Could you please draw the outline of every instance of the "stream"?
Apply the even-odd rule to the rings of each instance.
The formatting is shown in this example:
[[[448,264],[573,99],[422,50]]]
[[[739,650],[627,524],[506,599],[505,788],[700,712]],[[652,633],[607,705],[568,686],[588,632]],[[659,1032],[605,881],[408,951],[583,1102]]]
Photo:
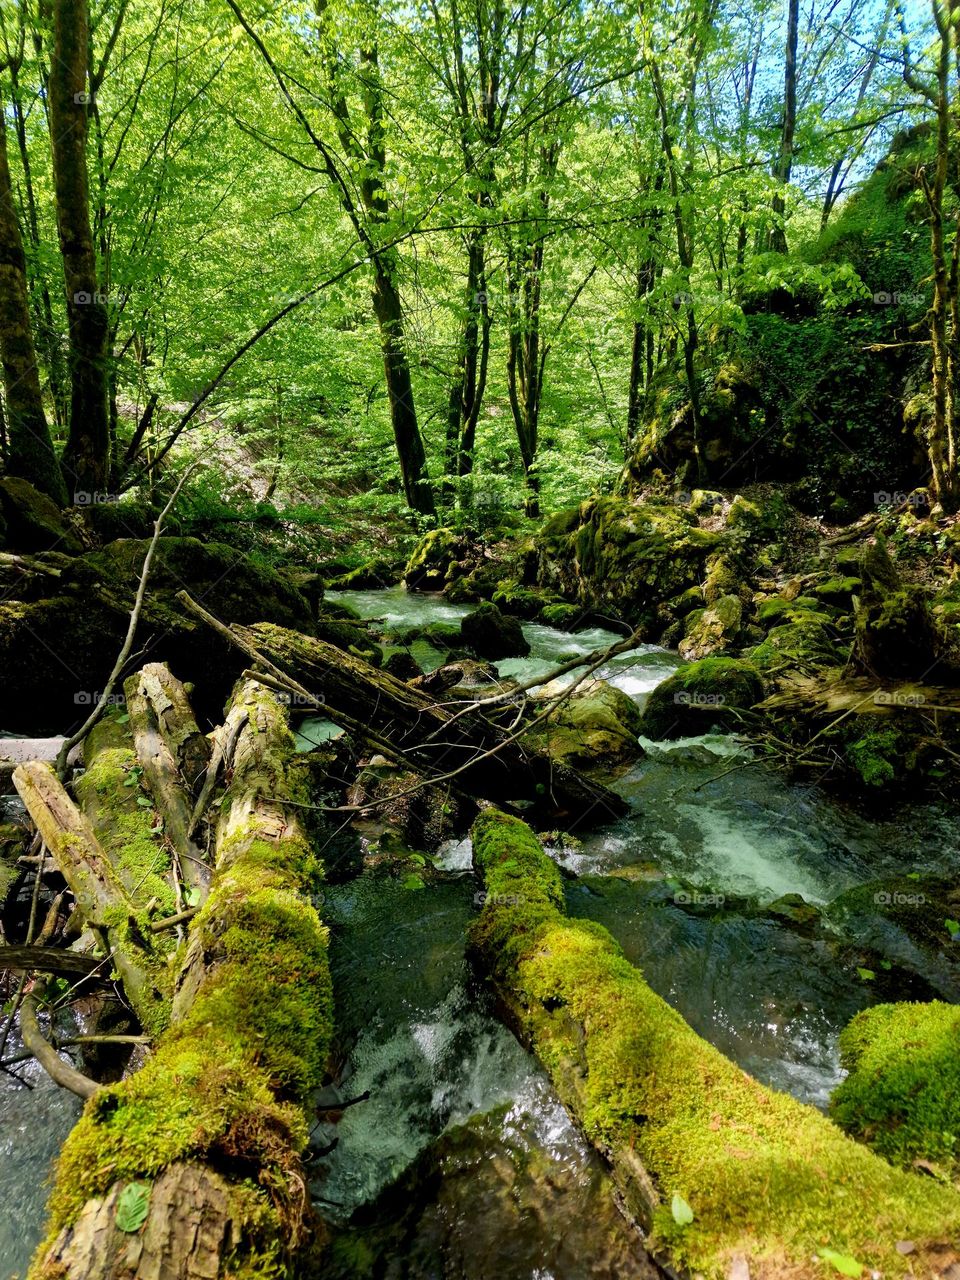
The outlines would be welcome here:
[[[311,1187],[321,1211],[341,1233],[333,1275],[357,1274],[355,1258],[380,1256],[385,1276],[568,1280],[590,1277],[653,1277],[656,1272],[617,1210],[610,1179],[565,1114],[543,1072],[500,1024],[466,968],[463,941],[476,909],[469,840],[463,833],[440,848],[435,862],[447,874],[416,889],[373,870],[323,890],[321,910],[330,927],[340,1055],[337,1081],[318,1098],[312,1140]],[[835,902],[855,887],[918,874],[949,875],[960,871],[960,819],[931,804],[873,813],[856,811],[819,787],[795,785],[751,759],[746,748],[728,735],[711,734],[674,743],[646,743],[642,759],[613,785],[630,803],[627,816],[552,850],[564,870],[569,912],[605,924],[650,983],[698,1032],[759,1079],[821,1108],[840,1079],[838,1033],[855,1012],[882,999],[960,999],[959,967],[951,962],[928,974],[879,904],[863,921],[855,939],[842,935]],[[78,1110],[76,1102],[30,1072],[31,1091],[0,1075],[0,1187],[7,1212],[0,1218],[0,1280],[23,1270],[42,1229],[44,1178]],[[456,623],[470,608],[398,589],[330,594],[394,637],[430,622]],[[596,627],[573,635],[525,623],[531,655],[496,664],[501,675],[532,680],[571,656],[613,644],[620,636]],[[677,667],[677,655],[643,645],[596,673],[640,701]],[[298,726],[302,751],[329,736],[334,727],[314,719]],[[426,670],[440,665],[441,654],[420,640],[409,649]],[[892,959],[874,974],[861,957],[881,945]]]

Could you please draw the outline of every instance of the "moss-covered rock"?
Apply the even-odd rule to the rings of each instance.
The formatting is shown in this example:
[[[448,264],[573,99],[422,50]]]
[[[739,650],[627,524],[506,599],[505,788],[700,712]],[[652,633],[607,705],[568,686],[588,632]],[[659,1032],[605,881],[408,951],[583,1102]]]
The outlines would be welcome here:
[[[537,743],[548,750],[552,758],[586,771],[597,770],[605,771],[634,761],[640,755],[639,738],[642,716],[636,703],[623,691],[602,680],[592,680],[579,688],[531,735]],[[549,696],[555,691],[549,685],[540,691],[540,696]]]
[[[727,652],[733,647],[740,633],[743,620],[743,606],[739,598],[733,594],[719,597],[716,602],[705,608],[689,615],[685,636],[679,645],[680,656],[692,661]]]
[[[404,568],[403,579],[409,591],[441,591],[450,577],[455,576],[451,572],[452,567],[460,561],[469,550],[469,544],[463,536],[453,529],[441,527],[427,533],[416,546]]]
[[[840,1035],[841,1062],[849,1074],[831,1096],[830,1115],[842,1128],[896,1165],[908,1166],[917,1158],[943,1165],[948,1174],[960,1165],[960,1006],[937,1001],[926,1004],[881,1004],[859,1013]]]
[[[520,622],[515,618],[503,614],[494,603],[486,603],[464,617],[460,625],[461,643],[482,658],[492,661],[527,655],[530,651],[529,643],[524,636]]]
[[[702,659],[682,667],[650,693],[644,708],[641,725],[641,735],[655,740],[672,739],[699,735],[715,727],[736,728],[743,722],[742,714],[763,698],[763,684],[758,670],[750,662],[724,657]]]
[[[74,531],[68,526],[55,502],[21,477],[8,476],[0,479],[0,510],[6,525],[6,543],[11,549],[25,552],[55,550],[68,553],[82,552],[82,544]]]
[[[863,549],[860,565],[861,591],[855,617],[856,640],[854,651],[855,661],[870,675],[905,679],[926,677],[936,665],[944,649],[944,639],[933,616],[927,596],[921,587],[903,582],[889,555],[885,542],[879,538],[874,544]]]
[[[768,675],[777,675],[787,671],[812,669],[841,665],[846,655],[841,649],[826,615],[794,611],[793,620],[771,628],[763,642],[748,652],[747,656],[752,664]]]
[[[548,626],[564,631],[573,631],[584,622],[584,610],[578,606],[564,603],[552,603],[544,606],[540,616],[541,622]]]
[[[565,918],[560,874],[527,827],[516,819],[488,809],[473,826],[474,860],[485,890],[484,908],[470,935],[471,956],[492,980],[513,1027],[538,1056],[587,1136],[609,1162],[629,1213],[649,1227],[651,1245],[684,1271],[718,1279],[745,1265],[751,1275],[811,1277],[821,1274],[832,1256],[849,1258],[861,1270],[877,1269],[889,1276],[914,1274],[930,1250],[940,1264],[958,1259],[954,1245],[960,1225],[960,1195],[951,1188],[894,1168],[855,1142],[817,1111],[760,1085],[695,1034],[675,1010],[653,993],[605,929],[593,922]],[[896,1242],[910,1240],[915,1248],[909,1259],[898,1251]]]
[[[540,583],[552,591],[590,606],[613,609],[631,623],[651,619],[658,604],[697,584],[702,577],[705,558],[719,543],[719,534],[699,528],[694,517],[676,504],[634,504],[618,496],[589,499],[578,508],[558,513],[545,523],[538,537]]]
[[[394,562],[384,558],[374,558],[343,574],[336,575],[327,581],[327,587],[334,590],[374,590],[395,585],[401,578],[401,567]]]

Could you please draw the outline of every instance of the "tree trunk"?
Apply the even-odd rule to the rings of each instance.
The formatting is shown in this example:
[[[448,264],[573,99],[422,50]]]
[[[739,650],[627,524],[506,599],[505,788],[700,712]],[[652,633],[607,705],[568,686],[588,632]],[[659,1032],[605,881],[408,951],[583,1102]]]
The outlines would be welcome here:
[[[797,103],[797,58],[799,23],[799,0],[788,0],[787,13],[787,30],[784,67],[784,109],[780,148],[774,168],[774,177],[780,187],[785,189],[790,180],[793,164]],[[788,248],[784,222],[786,210],[785,195],[781,192],[776,192],[772,204],[774,222],[770,232],[769,245],[773,251],[786,254]]]
[[[484,906],[470,933],[470,958],[492,981],[500,1007],[517,1036],[540,1058],[564,1103],[610,1167],[629,1216],[650,1229],[662,1255],[672,1244],[680,1255],[663,1259],[688,1274],[775,1277],[810,1274],[810,1259],[824,1241],[884,1275],[902,1271],[897,1241],[912,1241],[921,1275],[944,1275],[957,1260],[960,1202],[952,1188],[898,1169],[849,1138],[817,1110],[764,1087],[694,1033],[677,1012],[651,990],[608,932],[592,922],[566,918],[561,874],[525,824],[491,809],[480,815],[472,830],[474,864],[482,880]],[[678,1231],[679,1214],[689,1212],[689,1227]]]
[[[375,271],[373,298],[374,311],[379,325],[386,383],[389,399],[391,418],[406,500],[409,506],[420,514],[435,515],[434,498],[427,471],[426,457],[416,413],[408,355],[406,350],[403,312],[401,298],[393,278],[394,263],[378,258]]]
[[[109,481],[110,441],[108,408],[107,347],[108,320],[106,307],[98,292],[96,258],[90,220],[86,148],[88,112],[87,72],[89,41],[88,0],[53,0],[54,40],[48,89],[56,212],[65,283],[69,336],[69,358],[71,381],[70,427],[63,463],[73,494],[104,492]]]
[[[43,405],[38,365],[32,330],[25,257],[14,202],[8,161],[4,103],[0,100],[0,361],[3,371],[7,436],[7,469],[11,474],[23,477],[62,506],[67,502],[67,490],[53,446]]]
[[[402,682],[347,652],[316,639],[268,623],[248,627],[232,626],[228,634],[253,660],[262,655],[301,684],[322,703],[328,716],[352,733],[369,733],[377,750],[382,740],[402,757],[402,763],[429,780],[462,768],[456,783],[471,794],[513,800],[535,801],[539,807],[570,824],[602,821],[626,811],[622,798],[570,768],[554,762],[546,751],[517,739],[501,724],[477,711],[457,716],[427,693]],[[196,613],[199,609],[184,592],[178,597]],[[499,708],[500,714],[514,720],[517,708]],[[215,623],[201,608],[199,615]]]
[[[31,1280],[57,1275],[62,1280],[155,1280],[159,1277],[289,1276],[321,1233],[309,1200],[302,1158],[309,1129],[301,1105],[323,1079],[332,1029],[332,993],[327,958],[328,934],[306,896],[318,866],[300,822],[304,777],[283,712],[272,695],[253,680],[239,685],[228,717],[243,716],[232,782],[223,799],[217,833],[217,866],[210,898],[193,922],[173,1004],[173,1024],[141,1069],[120,1083],[100,1089],[64,1146],[50,1207],[50,1233],[34,1259]],[[138,1230],[118,1225],[118,1214],[133,1194],[142,1196],[145,1219]]]

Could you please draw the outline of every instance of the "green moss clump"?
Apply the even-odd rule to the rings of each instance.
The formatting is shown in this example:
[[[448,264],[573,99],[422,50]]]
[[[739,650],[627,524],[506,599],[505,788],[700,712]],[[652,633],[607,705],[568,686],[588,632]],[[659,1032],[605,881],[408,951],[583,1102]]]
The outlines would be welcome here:
[[[831,1098],[830,1114],[840,1126],[896,1165],[909,1166],[917,1157],[940,1163],[955,1173],[960,1159],[960,1007],[937,1001],[926,1004],[880,1004],[858,1014],[840,1035],[841,1062],[849,1073]]]
[[[845,756],[867,787],[878,787],[898,779],[904,758],[902,736],[895,728],[886,727],[870,730],[855,741],[846,744]]]
[[[650,1225],[653,1248],[667,1251],[675,1264],[709,1278],[727,1276],[734,1256],[746,1257],[752,1274],[810,1276],[822,1274],[822,1265],[810,1261],[822,1248],[844,1253],[888,1276],[905,1275],[927,1249],[947,1244],[960,1231],[960,1197],[953,1189],[896,1169],[856,1143],[817,1111],[760,1085],[696,1035],[669,1005],[653,993],[607,932],[595,923],[565,919],[561,903],[559,873],[521,821],[487,810],[473,827],[474,858],[487,892],[484,907],[471,935],[472,955],[492,977],[515,1027],[537,1054],[589,1138],[609,1160],[629,1210]],[[680,1195],[693,1210],[693,1222],[681,1226],[670,1213],[673,1196]],[[917,1257],[903,1258],[894,1246],[906,1238],[915,1243]]]
[[[795,613],[792,620],[772,628],[764,641],[746,655],[752,663],[763,671],[771,674],[793,669],[802,670],[842,664],[844,658],[829,631],[827,617],[812,613]]]
[[[700,735],[716,725],[734,727],[743,721],[741,714],[763,698],[763,685],[758,671],[749,662],[725,657],[711,657],[683,666],[650,693],[643,714],[640,733],[652,739],[669,739]]]

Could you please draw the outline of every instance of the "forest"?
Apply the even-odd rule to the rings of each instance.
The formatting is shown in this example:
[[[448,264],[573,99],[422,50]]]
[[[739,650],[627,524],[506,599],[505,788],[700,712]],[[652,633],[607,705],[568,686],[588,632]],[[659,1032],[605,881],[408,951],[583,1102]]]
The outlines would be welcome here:
[[[931,0],[0,0],[0,1200],[0,1280],[959,1280],[960,1229],[960,4]]]

